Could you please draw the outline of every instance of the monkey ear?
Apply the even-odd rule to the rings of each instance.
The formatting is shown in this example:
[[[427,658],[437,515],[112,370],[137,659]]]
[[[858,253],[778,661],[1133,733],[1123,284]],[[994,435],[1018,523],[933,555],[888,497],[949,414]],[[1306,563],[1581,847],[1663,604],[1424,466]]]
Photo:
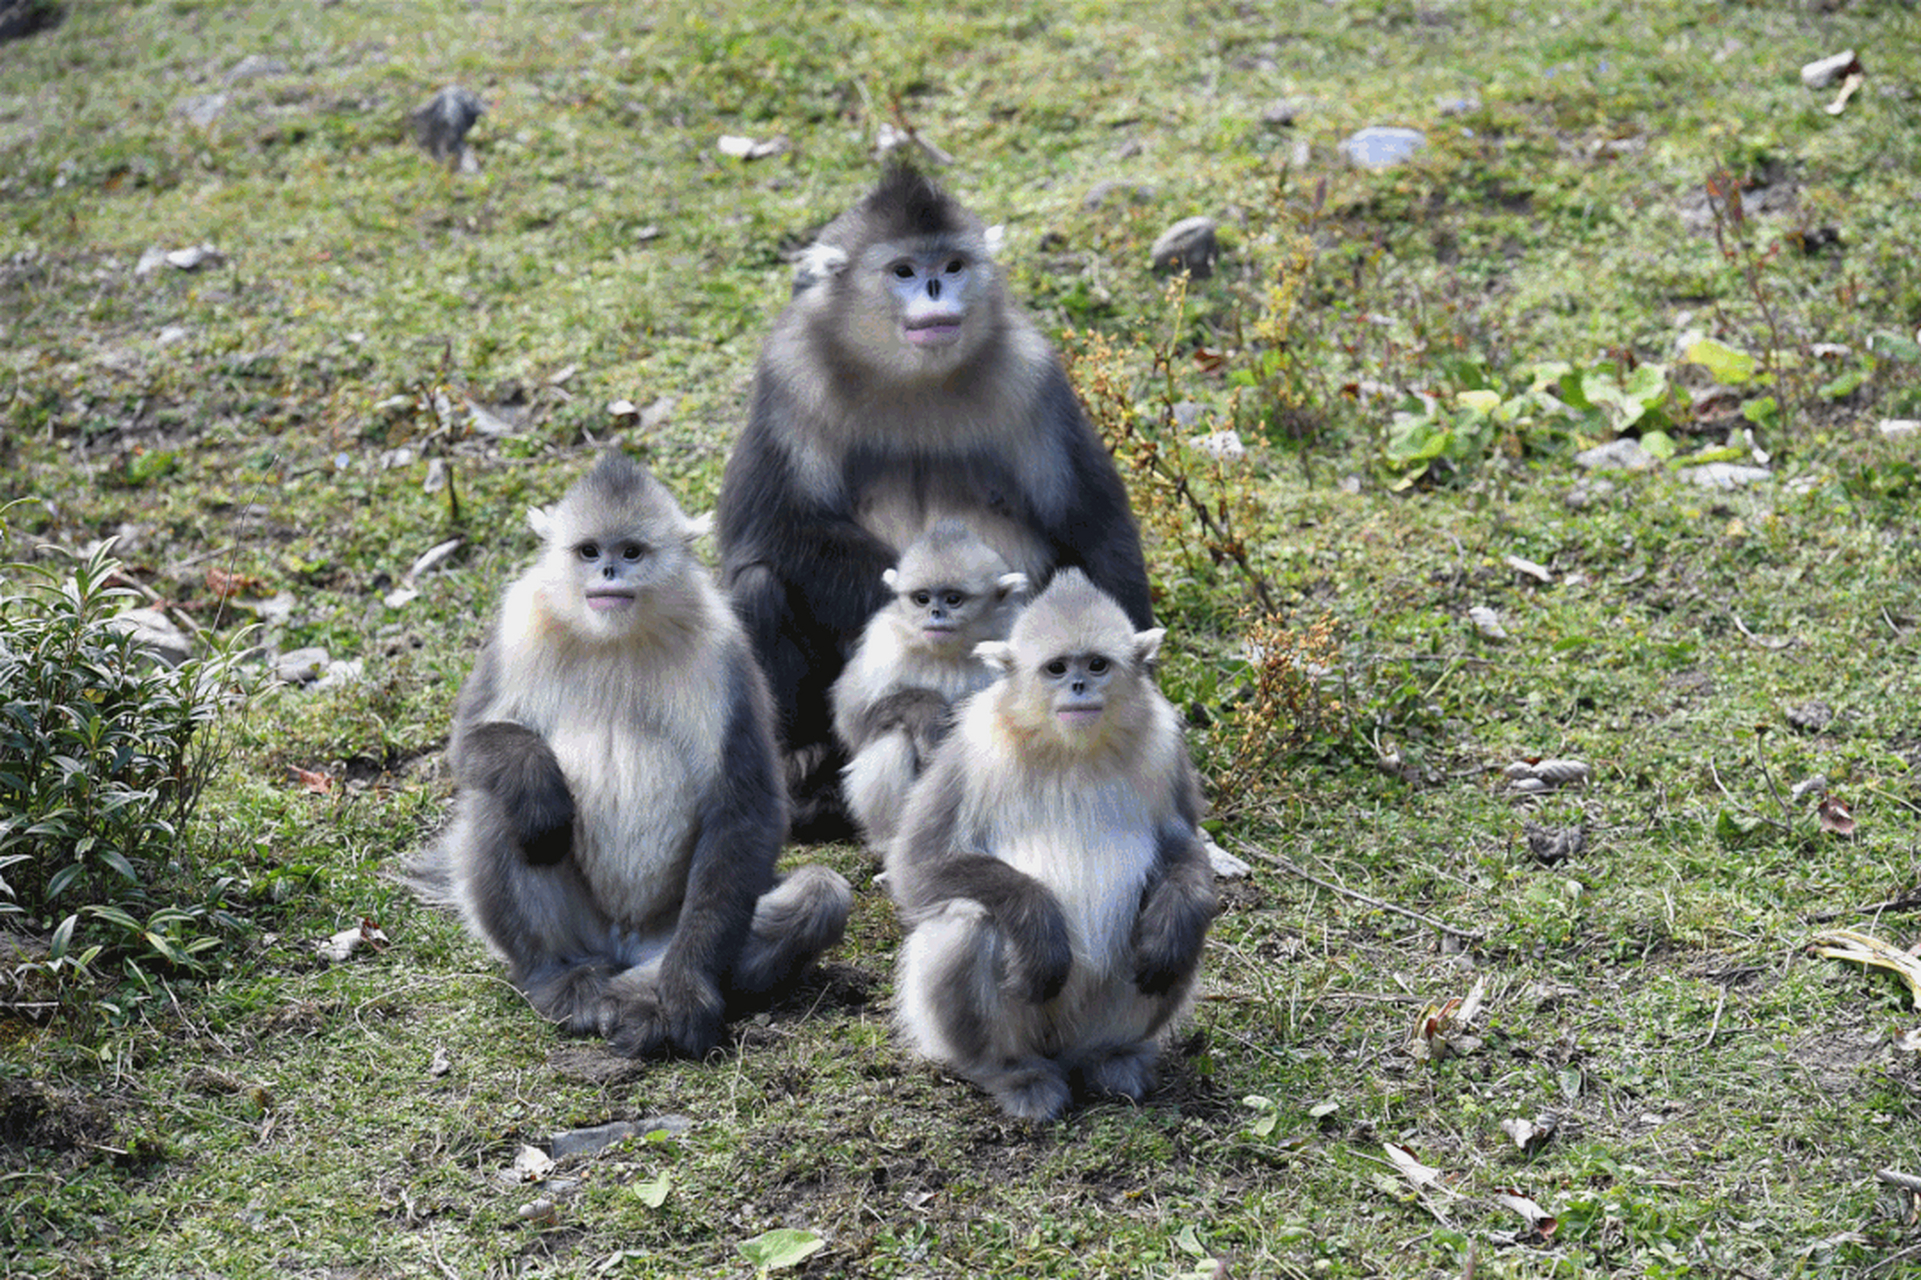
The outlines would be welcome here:
[[[804,249],[796,263],[792,291],[797,294],[819,281],[841,274],[848,262],[848,254],[841,248],[816,242]]]
[[[889,590],[898,593],[899,574],[895,568],[889,567],[882,572],[882,582]]]
[[[999,577],[996,582],[997,595],[1003,600],[1012,595],[1026,592],[1029,586],[1029,579],[1024,573],[1010,572]]]
[[[1164,628],[1155,628],[1136,633],[1134,639],[1136,662],[1143,668],[1152,668],[1166,633]]]
[[[537,537],[544,541],[548,540],[553,528],[551,516],[542,508],[535,506],[528,508],[526,515],[527,523]]]
[[[1005,242],[1005,224],[996,224],[985,229],[984,240],[987,256],[991,258],[998,256]]]
[[[683,542],[689,545],[712,532],[715,521],[714,513],[709,512],[687,518],[682,536]]]
[[[974,650],[974,656],[999,672],[1004,674],[1012,671],[1015,660],[1013,645],[1003,641],[987,641],[977,644]]]

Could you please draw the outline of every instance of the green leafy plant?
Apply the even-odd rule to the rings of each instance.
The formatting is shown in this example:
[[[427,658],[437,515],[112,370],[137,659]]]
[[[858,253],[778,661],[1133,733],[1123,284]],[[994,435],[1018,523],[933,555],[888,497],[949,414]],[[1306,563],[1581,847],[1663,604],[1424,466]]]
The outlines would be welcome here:
[[[13,936],[0,968],[14,991],[61,987],[107,958],[124,959],[124,972],[138,986],[150,986],[155,972],[197,969],[232,920],[222,908],[226,882],[183,890],[206,901],[185,904],[168,898],[181,853],[181,836],[218,754],[211,724],[234,689],[239,648],[233,639],[174,668],[159,662],[114,616],[131,590],[114,584],[121,568],[105,544],[68,566],[0,562],[0,925]]]

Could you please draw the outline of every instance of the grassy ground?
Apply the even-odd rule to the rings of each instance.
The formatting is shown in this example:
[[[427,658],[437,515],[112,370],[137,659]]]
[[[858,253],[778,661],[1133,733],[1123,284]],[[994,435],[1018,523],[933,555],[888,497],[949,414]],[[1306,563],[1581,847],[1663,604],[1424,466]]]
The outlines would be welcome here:
[[[1921,1019],[1898,979],[1807,954],[1816,929],[1851,926],[1908,947],[1921,931],[1921,590],[1917,440],[1880,424],[1921,417],[1918,19],[1907,5],[1634,4],[958,5],[945,11],[720,4],[693,16],[618,4],[71,4],[57,27],[0,47],[0,498],[35,497],[11,554],[119,534],[130,576],[207,627],[230,627],[207,570],[239,574],[273,645],[363,661],[362,681],[271,696],[224,726],[232,748],[185,852],[248,919],[213,967],[109,1014],[0,1018],[5,1270],[41,1275],[749,1275],[744,1242],[784,1226],[825,1242],[795,1273],[820,1276],[1898,1275],[1921,1268],[1920,1200],[1875,1173],[1920,1174],[1921,1058],[1895,1041]],[[1227,847],[1250,860],[1209,943],[1207,993],[1152,1099],[1022,1128],[964,1085],[908,1062],[888,1036],[893,919],[872,891],[824,973],[712,1063],[624,1063],[540,1027],[475,945],[382,877],[443,812],[445,720],[493,596],[532,549],[519,512],[557,492],[608,439],[640,451],[695,509],[710,503],[789,252],[864,188],[880,123],[910,125],[956,158],[943,177],[1006,234],[1012,285],[1064,347],[1132,470],[1172,650],[1163,683],[1190,714]],[[456,81],[484,98],[472,173],[450,174],[412,146],[407,113]],[[1146,268],[1152,238],[1194,212],[1222,221],[1221,269],[1176,299]],[[676,1115],[687,1128],[517,1177],[515,1154],[562,1129]],[[1343,164],[1338,142],[1367,123],[1422,128],[1429,144],[1408,166],[1372,174]],[[1798,67],[1852,46],[1868,77],[1837,115]],[[1573,456],[1621,431],[1673,460],[1596,479]],[[1517,795],[1503,768],[1542,757],[1584,761],[1589,784]],[[383,602],[421,552],[457,536],[462,548],[407,604]],[[1252,452],[1218,472],[1176,442],[1232,425]],[[366,918],[390,944],[330,963],[311,944]],[[1434,1054],[1418,1029],[1479,985],[1481,1011]],[[1694,484],[1695,463],[1758,461],[1770,476],[1731,491]],[[136,272],[144,252],[204,244],[219,264]],[[746,163],[718,153],[721,135],[787,139],[781,155]],[[1527,825],[1583,835],[1563,861],[1534,854]],[[1852,837],[1822,829],[1823,793],[1850,806]],[[1502,1126],[1522,1118],[1553,1129],[1525,1150]],[[1198,524],[1181,477],[1227,528]],[[858,879],[861,854],[820,854]]]

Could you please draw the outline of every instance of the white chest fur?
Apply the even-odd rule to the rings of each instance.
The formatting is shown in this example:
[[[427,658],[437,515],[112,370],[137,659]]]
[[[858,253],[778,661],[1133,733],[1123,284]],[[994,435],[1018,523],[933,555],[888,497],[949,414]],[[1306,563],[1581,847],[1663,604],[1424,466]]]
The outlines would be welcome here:
[[[511,601],[501,628],[502,677],[495,697],[481,718],[520,723],[540,733],[554,750],[575,801],[574,855],[602,907],[621,925],[640,932],[669,922],[678,909],[698,828],[698,803],[716,779],[729,692],[725,665],[714,645],[541,645],[539,659],[516,660],[533,647],[516,630]]]

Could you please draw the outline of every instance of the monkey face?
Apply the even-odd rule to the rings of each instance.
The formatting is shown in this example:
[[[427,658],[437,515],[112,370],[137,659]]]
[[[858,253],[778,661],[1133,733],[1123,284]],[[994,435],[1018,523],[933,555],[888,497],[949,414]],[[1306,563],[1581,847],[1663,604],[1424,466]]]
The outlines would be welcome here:
[[[1120,666],[1115,660],[1099,651],[1054,656],[1040,665],[1036,677],[1052,709],[1056,725],[1064,734],[1091,734],[1099,728],[1106,709],[1110,683]]]
[[[987,598],[958,586],[933,584],[916,586],[902,592],[898,598],[899,607],[926,648],[944,652],[969,647],[977,637],[973,634],[987,609]]]
[[[909,346],[935,351],[958,344],[963,336],[975,268],[966,254],[936,245],[917,253],[902,254],[884,267],[899,319],[901,340]]]

